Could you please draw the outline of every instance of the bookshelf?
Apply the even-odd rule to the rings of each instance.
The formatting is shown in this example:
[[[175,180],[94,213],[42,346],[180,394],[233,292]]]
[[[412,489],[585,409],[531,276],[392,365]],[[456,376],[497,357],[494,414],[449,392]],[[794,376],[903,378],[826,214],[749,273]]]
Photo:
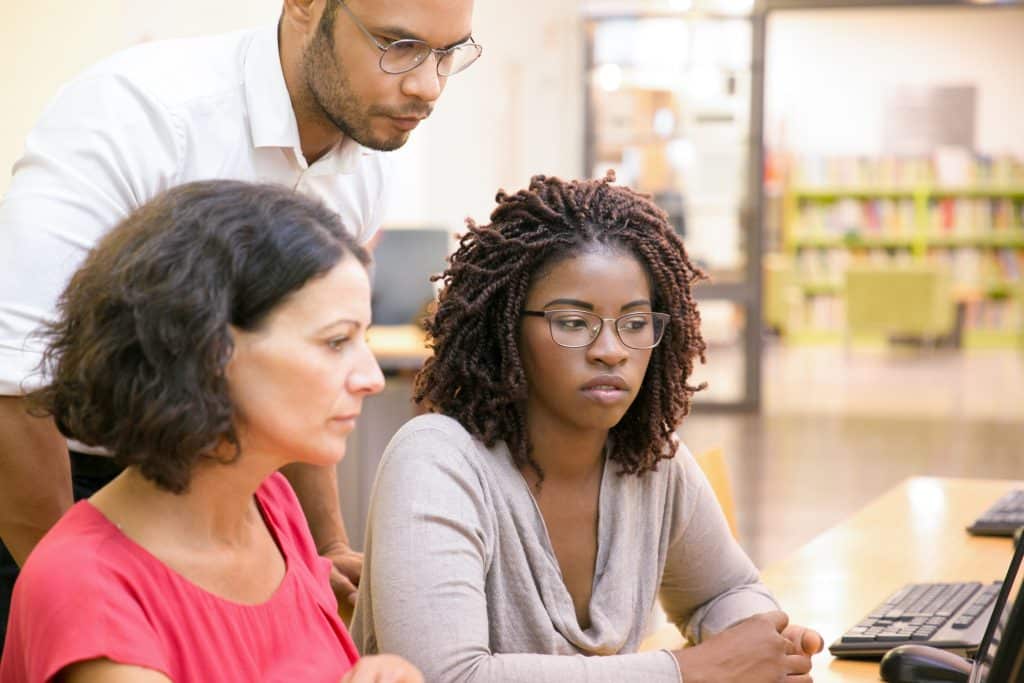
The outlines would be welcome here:
[[[839,340],[844,332],[843,281],[847,268],[854,263],[899,267],[932,262],[949,272],[953,300],[962,308],[961,341],[965,347],[1010,347],[1024,344],[1024,159],[973,157],[953,168],[931,159],[835,159],[792,162],[782,189],[780,246],[792,263],[786,330],[788,339],[795,342],[816,343]]]

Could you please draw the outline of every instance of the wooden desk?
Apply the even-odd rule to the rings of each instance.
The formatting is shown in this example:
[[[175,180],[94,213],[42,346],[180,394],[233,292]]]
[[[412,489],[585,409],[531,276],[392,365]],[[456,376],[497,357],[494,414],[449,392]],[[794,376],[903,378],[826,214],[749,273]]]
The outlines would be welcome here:
[[[1013,550],[1008,538],[981,538],[968,535],[963,529],[1007,490],[1024,487],[1024,481],[921,478],[908,479],[838,525],[826,531],[782,561],[773,564],[761,573],[763,581],[774,593],[793,622],[817,629],[825,640],[826,649],[814,658],[813,678],[816,683],[879,682],[877,661],[835,660],[826,647],[893,592],[910,582],[974,580],[985,582],[1003,579]],[[679,647],[683,639],[671,625],[651,636],[644,646]]]
[[[908,479],[832,529],[826,531],[782,561],[772,565],[761,574],[794,622],[816,628],[825,638],[826,650],[814,658],[813,677],[816,683],[879,681],[877,663],[833,659],[826,647],[896,589],[911,582],[971,580],[986,582],[1003,578],[1013,550],[1008,538],[981,538],[968,535],[963,529],[1007,490],[1024,487],[1024,481],[918,478]]]

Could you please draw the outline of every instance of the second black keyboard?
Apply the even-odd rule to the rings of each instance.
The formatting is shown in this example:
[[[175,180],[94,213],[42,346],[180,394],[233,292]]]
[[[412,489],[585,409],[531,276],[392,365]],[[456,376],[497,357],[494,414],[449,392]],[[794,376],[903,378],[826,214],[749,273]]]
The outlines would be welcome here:
[[[1000,498],[966,529],[972,535],[996,536],[1012,536],[1016,528],[1024,526],[1024,490],[1013,490]]]

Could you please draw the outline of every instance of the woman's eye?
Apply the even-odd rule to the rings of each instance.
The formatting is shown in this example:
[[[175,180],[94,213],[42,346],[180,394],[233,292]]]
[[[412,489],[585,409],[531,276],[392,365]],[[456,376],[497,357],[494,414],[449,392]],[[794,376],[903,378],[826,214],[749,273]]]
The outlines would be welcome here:
[[[573,330],[581,329],[586,327],[586,321],[580,318],[562,318],[557,320],[558,324],[564,329]]]
[[[329,347],[333,350],[337,350],[341,348],[349,339],[347,336],[345,337],[337,337],[330,339],[327,343]]]

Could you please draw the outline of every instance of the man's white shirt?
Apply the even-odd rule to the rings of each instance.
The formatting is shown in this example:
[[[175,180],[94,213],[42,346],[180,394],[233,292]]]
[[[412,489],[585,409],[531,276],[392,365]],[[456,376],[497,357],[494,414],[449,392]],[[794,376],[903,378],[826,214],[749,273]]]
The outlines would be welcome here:
[[[381,224],[390,174],[388,155],[369,150],[348,138],[310,166],[301,153],[298,129],[281,68],[275,27],[226,35],[140,45],[109,57],[61,88],[26,139],[24,156],[16,163],[10,189],[0,203],[0,395],[19,395],[46,382],[37,371],[44,345],[36,333],[42,322],[54,319],[59,293],[95,243],[133,210],[162,191],[186,182],[209,179],[231,179],[276,183],[318,198],[339,214],[349,231],[365,242]]]

